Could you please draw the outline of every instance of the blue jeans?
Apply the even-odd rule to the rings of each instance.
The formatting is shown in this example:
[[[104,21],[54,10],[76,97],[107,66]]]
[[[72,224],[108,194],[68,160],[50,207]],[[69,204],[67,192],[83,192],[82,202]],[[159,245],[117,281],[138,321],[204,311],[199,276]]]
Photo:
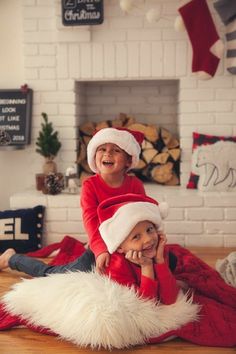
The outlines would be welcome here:
[[[20,271],[32,276],[33,277],[43,277],[49,275],[47,274],[65,273],[69,271],[80,271],[87,272],[91,271],[95,263],[95,259],[94,255],[90,249],[87,249],[83,254],[83,255],[76,259],[76,260],[65,265],[49,265],[39,260],[24,255],[18,254],[13,255],[9,260],[9,266],[11,269]]]

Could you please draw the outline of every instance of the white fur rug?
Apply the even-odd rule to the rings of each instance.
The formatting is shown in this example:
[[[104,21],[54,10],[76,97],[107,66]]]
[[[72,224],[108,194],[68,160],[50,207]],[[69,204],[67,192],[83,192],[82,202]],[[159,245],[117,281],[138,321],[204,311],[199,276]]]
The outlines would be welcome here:
[[[180,293],[177,302],[171,305],[162,305],[150,300],[145,300],[138,297],[134,290],[120,285],[114,282],[107,277],[101,276],[96,273],[73,272],[73,273],[51,275],[44,278],[24,279],[19,283],[15,284],[9,292],[2,299],[7,310],[28,320],[32,324],[48,328],[63,338],[80,346],[89,346],[93,348],[103,347],[107,349],[117,348],[119,349],[138,344],[143,344],[147,338],[156,337],[170,330],[176,329],[190,321],[196,320],[198,316],[199,306],[192,303],[192,299]]]

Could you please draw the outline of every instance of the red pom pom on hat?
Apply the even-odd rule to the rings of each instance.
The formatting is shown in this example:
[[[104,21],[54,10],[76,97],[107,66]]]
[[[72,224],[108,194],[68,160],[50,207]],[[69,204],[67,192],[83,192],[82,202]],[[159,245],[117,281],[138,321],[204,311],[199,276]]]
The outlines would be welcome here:
[[[87,148],[87,156],[88,164],[91,170],[96,173],[97,169],[95,162],[95,157],[97,148],[101,145],[108,143],[112,143],[118,146],[128,154],[132,157],[132,161],[131,165],[129,169],[131,169],[137,166],[139,160],[139,156],[141,151],[141,144],[144,138],[143,132],[133,131],[126,128],[115,128],[111,127],[109,128],[104,128],[100,130],[96,131],[92,138],[89,142]]]
[[[162,229],[163,224],[161,220],[167,216],[167,203],[159,203],[155,200],[147,196],[129,193],[127,194],[106,199],[99,205],[97,210],[100,223],[99,229],[101,236],[106,244],[109,252],[112,254],[127,237],[138,222],[147,220],[156,225],[158,229]]]

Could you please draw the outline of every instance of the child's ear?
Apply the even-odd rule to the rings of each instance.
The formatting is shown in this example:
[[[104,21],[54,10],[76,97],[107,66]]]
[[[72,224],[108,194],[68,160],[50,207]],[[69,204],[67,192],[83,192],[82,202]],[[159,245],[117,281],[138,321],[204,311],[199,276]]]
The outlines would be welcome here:
[[[132,156],[128,155],[127,162],[126,163],[126,167],[129,168],[131,166],[132,162]]]

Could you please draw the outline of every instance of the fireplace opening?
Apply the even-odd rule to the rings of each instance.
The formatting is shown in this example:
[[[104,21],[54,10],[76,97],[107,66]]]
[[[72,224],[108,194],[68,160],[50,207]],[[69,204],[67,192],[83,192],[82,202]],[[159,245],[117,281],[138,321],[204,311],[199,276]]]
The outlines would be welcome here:
[[[78,145],[78,152],[77,156],[78,172],[81,180],[92,174],[87,164],[86,147],[94,131],[102,128],[106,126],[124,126],[136,130],[140,130],[144,132],[145,140],[142,146],[142,150],[140,164],[133,172],[145,182],[153,182],[170,185],[180,185],[180,157],[179,134],[177,114],[178,110],[178,94],[179,80],[124,80],[122,81],[82,81],[76,82],[75,88],[76,94]]]

